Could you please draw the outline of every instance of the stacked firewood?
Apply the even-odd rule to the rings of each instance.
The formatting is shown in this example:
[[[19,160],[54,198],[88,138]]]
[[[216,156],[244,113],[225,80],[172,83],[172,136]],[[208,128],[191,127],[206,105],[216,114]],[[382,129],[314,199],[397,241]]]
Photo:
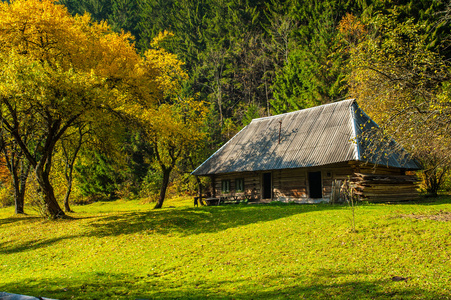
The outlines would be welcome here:
[[[418,189],[418,178],[414,175],[385,175],[367,174],[355,173],[352,179],[355,194],[359,195],[361,200],[372,202],[392,202],[416,200],[419,196]]]

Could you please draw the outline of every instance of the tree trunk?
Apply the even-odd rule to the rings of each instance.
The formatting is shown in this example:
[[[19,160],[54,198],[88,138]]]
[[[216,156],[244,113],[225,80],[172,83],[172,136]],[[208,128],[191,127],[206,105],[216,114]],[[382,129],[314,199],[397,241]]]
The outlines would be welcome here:
[[[45,208],[44,206],[45,211],[48,215],[49,218],[54,219],[63,218],[67,217],[66,215],[59,205],[54,194],[54,190],[51,184],[49,179],[49,175],[40,168],[38,167],[35,171],[36,177],[40,188],[40,192],[43,197]]]
[[[12,182],[14,190],[15,214],[24,214],[24,201],[26,185],[30,167],[22,156],[17,150],[12,150],[10,154],[5,146],[3,152],[7,165],[7,167],[10,172],[12,178]],[[17,174],[20,172],[20,175]]]
[[[18,171],[15,163],[14,158],[10,161],[8,156],[5,155],[7,162],[8,168],[10,172],[12,178],[12,182],[14,190],[15,210],[15,214],[24,214],[24,199],[25,198],[21,197],[20,188],[19,177],[17,173]]]
[[[64,201],[65,212],[72,212],[71,207],[70,209],[69,199],[72,187],[72,179],[71,179],[67,181],[67,185],[68,184],[65,196]]]
[[[155,209],[157,209],[162,208],[164,200],[165,200],[165,196],[167,188],[168,187],[170,174],[172,170],[172,167],[168,168],[164,167],[162,167],[163,175],[163,180],[162,185],[160,189],[160,193],[158,201],[154,208]]]
[[[15,214],[24,214],[24,192],[22,193],[20,189],[20,186],[18,177],[15,173],[12,177],[13,177],[14,196],[15,204]]]
[[[25,214],[24,211],[24,201],[27,181],[30,168],[29,164],[27,164],[23,159],[20,163],[21,167],[20,170],[20,174],[21,172],[20,178],[16,178],[14,183],[15,187],[14,186],[15,192],[15,213],[18,214]]]
[[[24,197],[15,196],[15,214],[25,214],[24,209]]]
[[[65,144],[63,139],[61,142],[62,148],[66,161],[65,168],[65,172],[64,172],[67,184],[67,188],[65,196],[64,201],[65,212],[73,212],[70,207],[69,200],[72,188],[73,176],[73,171],[75,162],[79,151],[83,143],[83,137],[87,132],[83,132],[84,126],[78,128],[78,138],[77,143],[74,148],[73,155],[72,157],[69,149],[66,149]]]
[[[68,174],[66,174],[67,188],[65,196],[64,201],[65,212],[73,212],[70,207],[69,200],[72,188],[72,184],[73,178],[72,173],[73,169],[73,165],[71,165]]]

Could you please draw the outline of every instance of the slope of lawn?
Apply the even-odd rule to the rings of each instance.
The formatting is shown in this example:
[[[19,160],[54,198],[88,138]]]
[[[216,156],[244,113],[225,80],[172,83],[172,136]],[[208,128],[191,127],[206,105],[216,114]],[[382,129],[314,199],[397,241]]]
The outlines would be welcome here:
[[[133,201],[98,202],[90,205],[74,207],[73,220],[49,221],[37,217],[29,207],[28,216],[14,217],[12,208],[0,208],[0,291],[61,299],[309,299],[451,299],[451,199],[446,197],[432,202],[416,204],[365,204],[355,208],[356,232],[351,231],[351,211],[347,206],[321,204],[315,205],[272,204],[268,205],[234,205],[194,208],[190,199],[175,199],[166,203],[163,210],[152,210],[152,205]]]

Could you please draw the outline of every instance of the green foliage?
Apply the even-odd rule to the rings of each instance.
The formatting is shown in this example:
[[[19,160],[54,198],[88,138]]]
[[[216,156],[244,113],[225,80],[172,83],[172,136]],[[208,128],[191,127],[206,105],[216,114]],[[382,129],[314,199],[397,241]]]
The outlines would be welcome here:
[[[363,17],[365,20],[374,18],[378,15],[393,16],[394,14],[397,23],[402,23],[411,20],[415,23],[425,27],[425,35],[427,35],[427,40],[425,45],[431,50],[439,51],[441,54],[449,57],[451,53],[449,47],[447,46],[451,25],[446,21],[444,17],[447,13],[446,10],[449,9],[449,2],[445,1],[424,0],[420,1],[403,0],[394,2],[383,0],[379,0],[375,1],[372,1],[371,4],[365,6],[363,12]]]
[[[139,32],[136,27],[139,22],[139,1],[135,0],[111,0],[111,13],[108,17],[109,24],[112,26],[113,30],[120,32],[122,30],[131,33],[135,38],[140,36]]]
[[[260,113],[259,108],[257,105],[252,105],[252,104],[247,107],[247,108],[242,119],[243,125],[244,126],[248,125],[253,119],[262,117]]]
[[[74,15],[78,14],[82,15],[87,12],[87,13],[91,14],[92,18],[99,21],[104,20],[108,20],[111,13],[111,0],[60,0],[57,2],[67,7],[68,10]]]
[[[423,166],[427,190],[432,194],[436,194],[442,182],[441,178],[448,172],[450,161],[448,154],[451,148],[451,137],[447,128],[451,118],[451,112],[449,108],[450,98],[447,91],[451,77],[449,61],[444,56],[430,48],[428,43],[429,33],[424,24],[414,23],[412,19],[402,22],[397,21],[397,14],[388,16],[380,15],[371,20],[370,27],[373,32],[352,48],[349,67],[352,75],[348,78],[352,97],[358,98],[361,105],[382,128],[381,133],[391,136],[413,155],[417,156]]]
[[[85,154],[83,162],[78,162],[75,167],[76,173],[76,177],[79,183],[79,187],[83,195],[92,199],[99,200],[110,200],[116,198],[116,192],[120,183],[124,181],[123,174],[117,166],[113,165],[112,160],[100,153],[93,151],[90,157]]]
[[[299,50],[297,51],[291,52],[287,64],[277,73],[273,88],[274,90],[274,99],[271,103],[276,114],[294,111],[315,106],[322,104],[320,98],[318,81],[315,81],[315,76],[312,72],[320,68],[319,64],[315,63],[312,65],[313,61],[309,61],[309,57],[315,59],[315,58],[310,51],[306,51]]]
[[[279,22],[277,31],[272,30],[273,40],[280,43],[281,37],[286,45],[281,45],[285,53],[284,64],[277,70],[272,87],[274,96],[272,104],[276,113],[282,113],[302,109],[339,100],[345,96],[346,90],[342,88],[343,80],[347,73],[345,66],[345,57],[337,54],[336,49],[338,45],[339,37],[337,26],[340,19],[348,12],[353,11],[354,7],[345,1],[313,1],[308,4],[307,3],[292,5],[287,18]],[[278,23],[273,23],[273,28]]]
[[[139,193],[140,186],[142,181],[145,181],[145,178],[148,173],[151,164],[146,158],[151,150],[149,145],[145,138],[138,132],[126,132],[125,135],[124,141],[119,143],[122,147],[118,155],[124,156],[125,157],[122,163],[124,164],[125,170],[123,170],[127,181],[134,187],[132,192],[135,194]]]
[[[447,53],[441,42],[449,35],[449,24],[440,21],[446,6],[446,2],[429,0],[421,1],[348,1],[344,0],[334,1],[287,2],[282,0],[257,0],[253,1],[235,0],[220,1],[216,0],[192,1],[188,0],[152,1],[111,0],[107,14],[109,21],[116,30],[124,29],[133,33],[141,51],[149,48],[150,41],[162,31],[168,30],[174,33],[174,39],[163,47],[183,60],[191,80],[186,89],[199,93],[201,100],[208,100],[214,104],[221,127],[224,120],[236,115],[237,103],[256,103],[270,112],[281,113],[341,99],[346,95],[346,89],[342,81],[349,71],[344,67],[347,57],[336,50],[338,37],[337,24],[348,12],[368,19],[380,14],[392,14],[396,12],[398,23],[413,17],[414,22],[424,24],[429,36],[427,44],[433,48]],[[67,0],[66,3],[71,11],[82,12],[82,7],[94,14],[94,7],[107,7],[108,0],[85,0],[76,5]]]
[[[158,171],[151,168],[152,169],[149,169],[147,174],[144,178],[141,187],[140,191],[139,196],[143,198],[149,198],[152,202],[156,202],[160,189],[163,179],[162,173]]]
[[[174,6],[176,1],[170,0],[154,0],[150,1],[140,1],[139,6],[139,21],[136,25],[136,29],[139,33],[137,44],[140,49],[148,49],[152,39],[165,30],[169,31],[173,30],[172,21],[171,17],[174,12]],[[164,48],[170,50],[174,53],[173,48],[168,48]]]
[[[451,178],[450,174],[446,174],[444,177],[442,186],[441,187],[441,192],[449,193],[451,190]]]
[[[451,271],[449,231],[451,200],[447,197],[433,203],[387,205],[383,204],[361,205],[355,208],[358,233],[349,233],[349,210],[346,206],[273,204],[267,205],[235,205],[193,208],[192,198],[168,200],[168,205],[175,207],[156,211],[137,201],[98,202],[76,208],[75,219],[55,222],[43,221],[34,215],[12,217],[13,208],[0,208],[1,239],[0,266],[2,289],[14,293],[43,296],[58,299],[103,299],[107,298],[122,299],[296,299],[300,297],[311,299],[446,299],[451,292]],[[406,279],[395,282],[396,276]]]

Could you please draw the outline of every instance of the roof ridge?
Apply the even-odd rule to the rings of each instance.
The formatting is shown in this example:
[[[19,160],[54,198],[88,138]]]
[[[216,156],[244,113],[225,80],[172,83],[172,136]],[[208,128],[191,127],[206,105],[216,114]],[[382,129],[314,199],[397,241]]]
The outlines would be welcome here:
[[[353,139],[352,143],[354,144],[355,152],[355,158],[356,160],[360,160],[362,156],[360,152],[361,151],[360,146],[360,138],[358,134],[357,135],[358,130],[358,126],[361,126],[358,123],[356,116],[359,107],[355,101],[351,107],[350,113],[351,115],[352,127],[353,135]]]
[[[333,105],[337,105],[344,102],[349,102],[353,103],[357,101],[356,100],[355,98],[349,98],[351,99],[340,100],[342,101],[333,102],[312,107],[306,108],[299,110],[291,112],[284,113],[282,114],[278,114],[273,116],[269,116],[258,118],[253,119],[251,122],[264,120],[274,118],[281,117],[292,114],[298,113],[302,111],[303,112],[310,110],[324,108],[324,107]]]

